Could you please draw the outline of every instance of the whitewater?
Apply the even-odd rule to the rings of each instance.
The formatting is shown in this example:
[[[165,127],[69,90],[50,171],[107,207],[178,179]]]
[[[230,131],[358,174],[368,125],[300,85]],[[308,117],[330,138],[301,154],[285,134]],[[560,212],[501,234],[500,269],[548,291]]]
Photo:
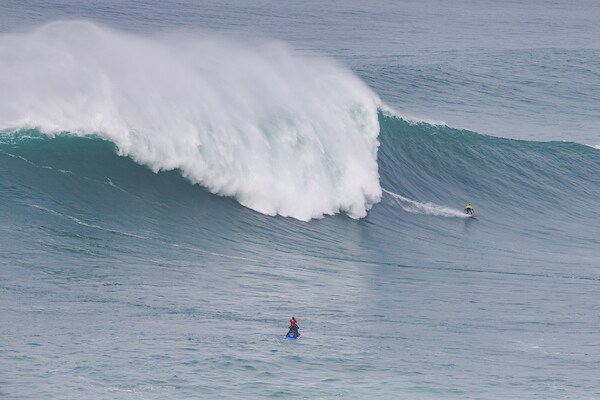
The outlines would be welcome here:
[[[178,37],[147,39],[113,31],[87,22],[52,22],[28,34],[3,36],[0,45],[0,57],[12,61],[2,65],[0,86],[12,96],[3,96],[0,106],[0,125],[5,129],[37,128],[50,135],[66,132],[82,135],[96,134],[116,144],[119,154],[130,157],[155,171],[179,169],[192,183],[199,183],[217,194],[236,197],[243,205],[265,214],[289,216],[304,220],[342,211],[353,217],[362,217],[381,196],[377,167],[378,131],[377,106],[380,102],[376,95],[349,71],[326,58],[300,57],[280,42],[247,46],[218,38],[191,39]]]
[[[312,399],[599,399],[598,383],[600,307],[597,298],[600,275],[600,157],[599,146],[600,9],[595,1],[476,2],[345,2],[149,1],[142,2],[58,0],[36,2],[0,1],[0,398],[5,399]],[[292,342],[284,338],[292,315],[299,321],[301,339]],[[479,218],[467,218],[463,207],[471,202]]]

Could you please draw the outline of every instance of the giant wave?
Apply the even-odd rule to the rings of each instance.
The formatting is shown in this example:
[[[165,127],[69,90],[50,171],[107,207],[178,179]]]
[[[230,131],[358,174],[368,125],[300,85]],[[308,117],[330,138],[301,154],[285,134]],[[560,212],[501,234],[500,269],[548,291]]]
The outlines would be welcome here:
[[[107,155],[107,151],[126,156],[156,172],[178,170],[190,182],[200,184],[214,194],[234,197],[239,203],[263,214],[289,216],[303,221],[342,211],[355,218],[363,217],[384,196],[384,203],[407,213],[460,218],[462,205],[468,200],[486,208],[486,217],[496,216],[501,221],[544,213],[571,225],[588,218],[600,193],[600,153],[594,148],[574,143],[521,141],[486,136],[437,124],[412,121],[386,109],[377,96],[351,72],[325,58],[302,56],[279,44],[242,44],[212,37],[183,37],[141,38],[85,22],[56,22],[25,34],[0,36],[0,84],[8,95],[0,97],[1,152],[12,157],[9,168],[19,171],[24,160],[86,176],[96,175],[105,185],[124,173],[128,177],[132,168]],[[73,185],[60,178],[53,185],[72,189]],[[70,139],[76,136],[91,138],[93,145]],[[84,148],[88,158],[73,157]],[[111,143],[114,148],[108,148],[97,143]],[[82,171],[86,165],[98,171]],[[30,182],[29,189],[42,182]],[[147,185],[156,185],[143,177]]]

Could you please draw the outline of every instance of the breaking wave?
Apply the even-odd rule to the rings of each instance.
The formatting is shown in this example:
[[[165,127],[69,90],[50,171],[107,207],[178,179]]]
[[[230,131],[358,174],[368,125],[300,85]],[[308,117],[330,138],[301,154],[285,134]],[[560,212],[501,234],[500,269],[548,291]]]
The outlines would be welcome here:
[[[36,129],[49,137],[64,132],[81,136],[96,135],[114,143],[119,154],[157,171],[178,169],[189,181],[205,186],[213,193],[236,198],[241,204],[264,214],[290,216],[303,221],[342,211],[355,218],[362,217],[381,197],[377,159],[379,126],[378,115],[379,97],[350,71],[329,59],[298,54],[281,43],[241,43],[215,37],[174,35],[150,38],[137,36],[83,21],[53,22],[29,33],[0,36],[0,130]]]

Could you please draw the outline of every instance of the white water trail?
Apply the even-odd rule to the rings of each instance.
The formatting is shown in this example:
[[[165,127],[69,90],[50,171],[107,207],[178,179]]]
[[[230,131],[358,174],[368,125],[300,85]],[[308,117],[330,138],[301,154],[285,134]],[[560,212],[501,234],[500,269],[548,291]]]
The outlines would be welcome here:
[[[470,216],[459,210],[429,202],[422,203],[405,197],[390,191],[383,189],[383,191],[391,196],[398,205],[400,205],[403,210],[412,213],[436,216],[449,217],[466,218]]]
[[[215,194],[235,197],[241,204],[264,214],[288,216],[303,220],[341,212],[360,219],[381,197],[377,161],[379,127],[377,109],[380,101],[376,94],[351,72],[329,59],[299,55],[280,43],[251,44],[198,35],[154,37],[141,37],[81,21],[53,22],[25,34],[0,35],[0,129],[36,128],[49,135],[66,132],[82,135],[97,134],[115,143],[120,153],[156,171],[179,169],[186,178],[207,188]]]

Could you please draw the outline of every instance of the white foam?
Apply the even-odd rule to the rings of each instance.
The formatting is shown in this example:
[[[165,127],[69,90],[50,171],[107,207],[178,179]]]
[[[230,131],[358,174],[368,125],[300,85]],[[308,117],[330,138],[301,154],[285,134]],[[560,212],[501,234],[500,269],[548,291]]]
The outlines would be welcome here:
[[[244,44],[218,38],[193,36],[141,37],[115,31],[88,22],[70,21],[51,23],[26,34],[0,36],[0,128],[35,127],[50,135],[63,131],[86,135],[96,133],[114,142],[122,155],[126,155],[155,171],[177,169],[192,182],[201,184],[214,193],[234,197],[242,204],[264,214],[289,216],[304,220],[342,211],[355,218],[362,217],[381,196],[377,164],[378,132],[377,108],[380,101],[374,92],[348,70],[328,59],[298,55],[281,43]]]
[[[422,203],[405,197],[387,190],[383,189],[385,193],[389,194],[402,209],[408,212],[413,213],[429,215],[447,217],[467,218],[470,217],[460,210],[455,209],[445,206],[429,202]]]

